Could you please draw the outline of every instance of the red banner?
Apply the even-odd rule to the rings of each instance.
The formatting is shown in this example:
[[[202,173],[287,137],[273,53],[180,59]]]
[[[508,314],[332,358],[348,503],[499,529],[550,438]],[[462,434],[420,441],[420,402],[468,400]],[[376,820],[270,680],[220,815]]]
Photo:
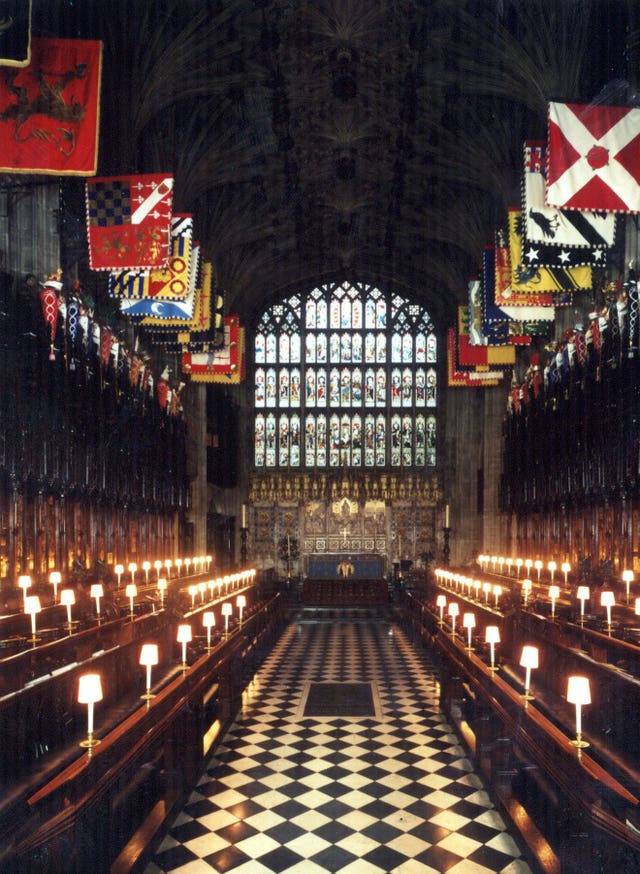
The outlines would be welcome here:
[[[49,173],[59,175],[92,175],[96,172],[98,134],[101,58],[102,44],[98,41],[32,38],[31,43],[31,63],[24,68],[0,67],[0,171],[12,173]]]

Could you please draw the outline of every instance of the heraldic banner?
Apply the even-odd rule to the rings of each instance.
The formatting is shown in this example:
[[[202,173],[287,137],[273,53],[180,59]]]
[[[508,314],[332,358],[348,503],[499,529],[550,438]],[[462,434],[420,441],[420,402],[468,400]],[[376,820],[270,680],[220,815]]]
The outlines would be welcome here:
[[[31,63],[26,68],[0,67],[0,171],[11,173],[49,173],[59,175],[92,175],[96,173],[99,118],[99,106],[102,44],[98,41],[32,38],[31,43]]]

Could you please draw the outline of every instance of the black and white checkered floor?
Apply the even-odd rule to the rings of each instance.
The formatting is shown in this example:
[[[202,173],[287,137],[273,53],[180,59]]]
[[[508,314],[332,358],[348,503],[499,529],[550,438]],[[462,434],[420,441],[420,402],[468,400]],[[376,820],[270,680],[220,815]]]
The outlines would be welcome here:
[[[209,872],[315,874],[342,872],[349,874],[434,874],[441,871],[450,874],[530,874],[530,869],[465,754],[458,737],[438,708],[438,682],[423,651],[413,647],[399,628],[380,617],[359,621],[351,611],[342,617],[338,611],[323,620],[318,611],[306,622],[304,612],[289,627],[246,690],[242,709],[145,873],[205,874]],[[375,717],[303,717],[304,694],[311,682],[370,682],[377,701]]]

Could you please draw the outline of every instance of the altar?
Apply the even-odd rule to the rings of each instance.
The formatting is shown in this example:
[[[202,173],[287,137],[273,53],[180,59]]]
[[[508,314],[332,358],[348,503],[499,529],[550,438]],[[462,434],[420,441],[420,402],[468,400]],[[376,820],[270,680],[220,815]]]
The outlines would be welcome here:
[[[307,572],[307,577],[318,580],[354,579],[381,579],[385,577],[384,558],[381,554],[363,554],[341,553],[326,554],[312,554],[308,555]]]

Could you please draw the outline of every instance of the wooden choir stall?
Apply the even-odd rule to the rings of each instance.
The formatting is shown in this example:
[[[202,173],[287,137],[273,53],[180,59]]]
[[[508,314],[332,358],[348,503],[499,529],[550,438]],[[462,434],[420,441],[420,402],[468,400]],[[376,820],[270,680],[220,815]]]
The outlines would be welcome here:
[[[206,572],[203,560],[200,566],[178,574],[176,565],[153,571],[135,585],[126,570],[121,584],[88,591],[61,587],[54,598],[51,586],[25,586],[25,609],[0,618],[0,785],[0,869],[8,874],[57,874],[61,871],[117,873],[142,870],[173,816],[180,810],[214,746],[238,708],[243,687],[243,672],[253,672],[279,633],[283,620],[280,596],[267,594],[252,569],[217,578]],[[39,600],[40,612],[27,612],[29,598]],[[63,597],[71,590],[74,600]]]

